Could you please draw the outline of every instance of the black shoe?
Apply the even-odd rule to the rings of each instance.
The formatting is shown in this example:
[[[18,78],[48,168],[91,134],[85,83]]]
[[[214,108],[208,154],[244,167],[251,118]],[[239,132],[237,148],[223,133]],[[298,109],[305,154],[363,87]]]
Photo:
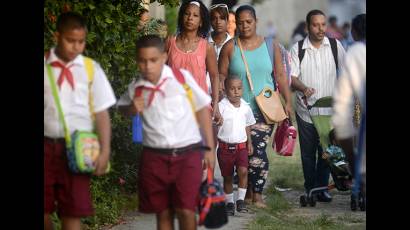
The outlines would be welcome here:
[[[322,191],[324,192],[319,192],[321,193],[317,194],[317,200],[320,202],[331,202],[332,200],[332,198],[328,191]]]
[[[230,202],[226,204],[226,212],[228,216],[234,216],[235,211],[235,207],[234,203]]]
[[[237,212],[244,213],[248,212],[248,208],[247,210],[246,205],[244,201],[245,200],[237,200],[236,203],[236,208]]]

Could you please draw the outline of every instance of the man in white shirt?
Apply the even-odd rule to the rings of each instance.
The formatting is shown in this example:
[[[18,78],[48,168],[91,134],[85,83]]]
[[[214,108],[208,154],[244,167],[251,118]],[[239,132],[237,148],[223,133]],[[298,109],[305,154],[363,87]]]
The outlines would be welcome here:
[[[172,229],[175,213],[182,229],[196,229],[195,213],[197,205],[196,201],[202,179],[202,158],[206,167],[213,170],[215,162],[214,144],[212,134],[210,108],[211,98],[198,85],[187,70],[173,70],[165,64],[167,57],[162,40],[157,35],[147,35],[140,38],[137,42],[137,63],[142,77],[130,84],[127,91],[120,99],[118,103],[119,108],[124,115],[131,116],[140,113],[142,117],[143,129],[143,149],[140,163],[139,182],[139,208],[141,212],[157,214],[158,229]],[[202,142],[209,147],[207,151],[202,152],[203,146]],[[177,78],[185,80],[184,86]],[[202,140],[199,128],[201,128],[204,140]],[[190,98],[188,91],[192,92],[192,98]]]
[[[337,51],[337,56],[332,49],[331,41],[325,36],[326,26],[326,17],[324,13],[319,10],[312,10],[307,14],[306,21],[309,35],[303,41],[301,49],[304,53],[303,60],[299,55],[299,44],[297,43],[291,48],[292,81],[291,85],[296,90],[296,115],[300,137],[301,156],[305,182],[304,186],[307,193],[314,188],[328,185],[330,171],[324,160],[320,157],[323,151],[319,143],[319,139],[317,131],[313,125],[305,102],[305,97],[307,102],[310,106],[319,98],[327,96],[332,96],[336,82],[337,72],[337,65],[340,66],[345,52],[340,42],[335,40],[334,50]],[[331,108],[312,108],[311,112],[317,114],[326,115],[330,115],[332,112]],[[331,197],[327,190],[319,193],[317,197],[319,201],[330,202]]]

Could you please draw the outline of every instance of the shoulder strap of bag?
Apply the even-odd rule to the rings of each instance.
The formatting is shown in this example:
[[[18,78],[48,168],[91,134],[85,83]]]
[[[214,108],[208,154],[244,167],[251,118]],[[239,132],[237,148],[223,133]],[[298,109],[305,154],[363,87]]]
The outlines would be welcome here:
[[[71,139],[65,119],[58,93],[56,83],[54,79],[55,78],[50,64],[47,64],[46,66],[47,68],[48,76],[50,83],[54,100],[56,104],[60,119],[63,125],[65,136],[65,138],[67,146],[70,146],[71,144]]]
[[[253,86],[251,78],[251,76],[248,66],[246,59],[243,53],[242,45],[241,44],[239,36],[237,39],[238,48],[239,47],[242,59],[245,65],[247,78],[250,86],[251,91],[253,92]]]
[[[301,64],[302,61],[304,57],[305,51],[305,49],[302,49],[304,41],[304,39],[303,39],[299,41],[298,42],[298,51],[299,63]]]
[[[92,59],[84,56],[84,62],[87,74],[88,80],[89,98],[89,106],[91,117],[93,121],[93,123],[95,122],[95,118],[94,105],[92,93],[92,85],[94,77],[94,64]]]
[[[180,70],[181,69],[176,68],[172,68],[173,73],[178,81],[183,87],[187,94],[187,97],[190,103],[191,107],[192,110],[195,118],[196,118],[195,113],[195,105],[193,99],[193,93],[191,87],[186,83],[185,78]]]
[[[335,38],[328,38],[330,43],[331,48],[335,63],[336,67],[336,71],[337,70],[339,69],[338,62],[338,55],[337,42]]]

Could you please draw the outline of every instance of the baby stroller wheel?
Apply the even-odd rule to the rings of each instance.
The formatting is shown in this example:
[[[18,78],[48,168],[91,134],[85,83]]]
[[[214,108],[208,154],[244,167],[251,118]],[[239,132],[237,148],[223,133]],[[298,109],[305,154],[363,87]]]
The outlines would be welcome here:
[[[365,211],[366,209],[366,199],[361,192],[360,194],[359,192],[359,207],[361,211]]]
[[[312,196],[308,198],[309,204],[311,207],[315,207],[316,205],[316,196],[312,195]]]
[[[358,202],[357,198],[352,194],[351,197],[351,201],[350,206],[352,211],[356,211],[357,210]]]
[[[301,207],[306,207],[307,206],[307,202],[306,197],[307,196],[303,195],[301,196],[300,197],[300,203]]]

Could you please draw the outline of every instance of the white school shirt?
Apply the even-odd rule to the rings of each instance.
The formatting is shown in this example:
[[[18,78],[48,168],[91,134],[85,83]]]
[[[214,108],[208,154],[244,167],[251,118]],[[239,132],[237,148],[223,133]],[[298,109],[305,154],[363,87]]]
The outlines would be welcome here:
[[[219,55],[221,51],[221,50],[225,43],[227,43],[232,37],[228,34],[230,33],[226,33],[227,36],[225,41],[219,46],[215,43],[213,39],[211,33],[208,38],[208,42],[214,47],[217,57],[217,62],[219,59]]]
[[[84,60],[82,55],[78,55],[75,59],[65,65],[66,66],[74,65],[68,69],[72,72],[74,80],[74,91],[65,77],[60,90],[57,84],[60,101],[64,115],[70,134],[77,130],[84,131],[93,131],[93,124],[89,107],[89,100],[88,77],[84,64]],[[46,65],[56,61],[63,63],[55,54],[55,48],[51,48],[49,58],[44,60],[44,136],[55,138],[64,138],[64,129],[55,103],[50,84]],[[115,104],[116,100],[114,93],[108,80],[104,72],[98,63],[94,61],[94,77],[91,89],[94,103],[94,112],[97,113],[107,109]],[[54,78],[56,84],[62,69],[58,67],[52,67]]]
[[[298,43],[294,44],[291,50],[291,76],[296,77],[308,87],[313,87],[316,91],[308,100],[308,104],[311,105],[317,100],[322,97],[328,96],[332,96],[335,86],[337,78],[336,77],[336,67],[329,40],[326,36],[324,38],[320,47],[316,49],[311,43],[308,36],[305,37],[302,49],[306,49],[301,65],[298,56]],[[312,123],[307,109],[301,97],[303,97],[303,93],[299,91],[296,91],[296,112],[299,117],[306,122]],[[332,108],[312,108],[310,111],[312,115],[332,115]],[[341,43],[337,39],[338,61],[339,68],[342,68],[345,51]]]
[[[157,84],[159,84],[165,79],[167,80],[162,84],[160,88],[164,95],[157,91],[149,107],[148,100],[152,91],[143,89],[142,92],[145,107],[142,114],[143,128],[143,146],[155,148],[178,148],[183,147],[200,142],[202,140],[197,123],[185,90],[179,81],[175,77],[170,67],[164,64],[160,78]],[[192,90],[193,94],[193,99],[195,106],[195,110],[198,111],[205,107],[210,105],[211,99],[198,85],[188,70],[180,69],[185,78],[185,80]],[[152,83],[141,78],[129,84],[127,92],[121,97],[117,104],[119,106],[123,106],[130,105],[135,94],[135,88],[139,86],[156,87]]]
[[[353,126],[353,122],[352,118],[354,113],[354,96],[360,99],[361,106],[363,105],[364,91],[366,84],[366,45],[360,42],[357,42],[349,48],[346,54],[344,67],[341,70],[341,74],[338,80],[336,88],[333,97],[333,103],[334,113],[332,117],[332,122],[335,129],[336,136],[341,139],[345,139],[355,135],[355,129]]]
[[[246,127],[247,127],[256,123],[254,116],[250,107],[247,102],[241,99],[240,107],[236,107],[231,104],[227,98],[223,98],[218,104],[219,110],[223,119],[223,123],[218,132],[218,138],[224,142],[233,144],[238,143],[247,142]]]

